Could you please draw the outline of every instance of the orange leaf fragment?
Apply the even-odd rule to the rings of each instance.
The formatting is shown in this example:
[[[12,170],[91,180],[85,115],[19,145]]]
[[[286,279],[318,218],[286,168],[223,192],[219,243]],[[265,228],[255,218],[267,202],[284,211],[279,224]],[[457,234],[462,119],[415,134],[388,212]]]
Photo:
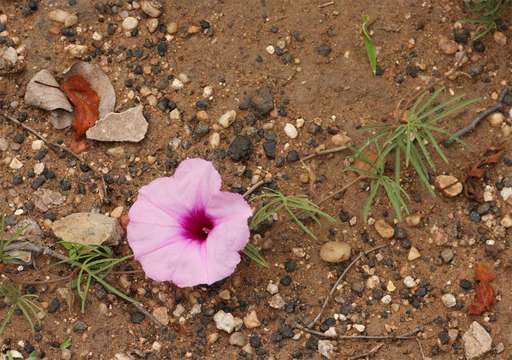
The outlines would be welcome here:
[[[476,281],[479,281],[475,288],[475,296],[473,304],[468,306],[468,310],[469,314],[474,315],[480,315],[489,310],[490,306],[496,302],[496,297],[495,291],[490,282],[496,278],[496,275],[490,271],[487,267],[481,264],[477,264],[475,268],[475,275],[474,277]]]
[[[75,131],[75,141],[77,142],[81,140],[87,130],[95,125],[99,117],[99,98],[97,94],[86,79],[80,75],[73,75],[63,83],[63,90],[75,108],[74,114],[74,118],[72,126]]]

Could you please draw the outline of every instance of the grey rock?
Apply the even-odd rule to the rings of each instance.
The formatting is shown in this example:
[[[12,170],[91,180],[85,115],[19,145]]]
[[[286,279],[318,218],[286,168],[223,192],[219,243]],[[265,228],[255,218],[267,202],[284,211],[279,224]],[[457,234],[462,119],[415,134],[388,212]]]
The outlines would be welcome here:
[[[55,221],[52,225],[52,229],[55,235],[63,241],[77,243],[85,245],[98,245],[102,244],[113,245],[117,245],[122,237],[123,231],[119,223],[116,219],[101,214],[89,213],[75,213]]]
[[[142,104],[120,113],[109,113],[86,132],[86,137],[93,140],[100,141],[121,142],[119,141],[138,142],[144,139],[148,128],[148,123],[145,118],[142,111],[143,107]]]
[[[243,322],[242,319],[236,318],[230,313],[226,313],[222,310],[219,310],[214,316],[213,318],[215,322],[217,329],[222,330],[230,334],[235,330],[239,330],[242,326]]]
[[[489,334],[478,322],[474,321],[470,326],[466,333],[462,336],[466,358],[469,360],[478,358],[491,350],[492,346],[492,338]]]
[[[269,87],[262,87],[255,92],[250,98],[249,106],[253,112],[262,117],[267,115],[271,112],[274,107],[273,98],[272,93]]]
[[[320,250],[320,255],[321,259],[327,262],[332,263],[337,263],[345,261],[349,259],[351,254],[351,246],[346,243],[335,241],[330,241],[324,244],[323,244]]]
[[[246,336],[244,335],[240,332],[235,332],[230,336],[229,341],[229,343],[232,345],[240,347],[243,347],[247,342]]]
[[[62,205],[66,199],[63,195],[58,192],[52,190],[40,188],[33,195],[34,204],[37,209],[43,212],[48,211],[51,207]]]

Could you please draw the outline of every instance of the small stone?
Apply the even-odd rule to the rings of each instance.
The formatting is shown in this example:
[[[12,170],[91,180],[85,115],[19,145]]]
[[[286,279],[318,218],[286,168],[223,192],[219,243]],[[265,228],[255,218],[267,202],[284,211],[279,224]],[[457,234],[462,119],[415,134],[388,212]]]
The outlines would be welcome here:
[[[385,239],[391,239],[394,235],[395,231],[393,227],[386,222],[385,220],[381,219],[380,219],[376,221],[374,225],[375,229],[380,236]]]
[[[348,136],[344,134],[337,134],[332,136],[331,141],[335,146],[344,146],[350,144],[352,141],[352,139]]]
[[[166,29],[167,33],[171,34],[171,35],[176,33],[178,30],[178,24],[175,22],[170,22],[166,27]]]
[[[406,276],[403,281],[405,286],[409,288],[412,288],[416,286],[416,281],[410,276]]]
[[[155,0],[146,0],[141,2],[141,10],[146,14],[151,17],[155,18],[160,16],[162,12],[162,5],[159,1]]]
[[[284,127],[284,131],[287,136],[292,139],[294,139],[298,136],[298,132],[296,128],[293,124],[289,123],[285,123],[287,124]]]
[[[390,304],[392,302],[392,298],[391,295],[388,294],[386,295],[381,298],[381,302],[386,305]]]
[[[8,147],[9,147],[9,143],[8,142],[5,138],[1,137],[0,138],[0,151],[4,152],[7,151]]]
[[[59,309],[61,304],[59,299],[57,298],[53,298],[49,304],[47,311],[47,312],[51,314],[56,313]]]
[[[396,286],[394,284],[391,280],[389,280],[386,286],[387,291],[390,292],[394,292],[396,290]]]
[[[421,255],[417,248],[413,247],[411,247],[409,251],[408,258],[409,261],[413,261],[421,257]]]
[[[247,329],[251,329],[259,327],[261,324],[257,316],[257,314],[255,310],[253,310],[249,312],[243,319],[244,324]]]
[[[244,335],[240,332],[234,332],[229,338],[229,342],[230,344],[235,346],[242,347],[247,343],[247,339],[245,335]]]
[[[113,218],[117,219],[121,218],[122,214],[123,214],[124,208],[123,206],[118,206],[111,211],[110,216]]]
[[[411,215],[406,217],[405,220],[406,224],[411,227],[415,227],[419,225],[421,221],[422,218],[421,215]]]
[[[109,148],[107,151],[107,155],[108,154],[111,156],[120,158],[120,157],[124,156],[125,152],[124,147],[120,146],[116,146],[118,147]]]
[[[455,41],[451,40],[445,36],[441,36],[439,40],[439,47],[442,52],[447,55],[451,55],[455,54],[458,50],[458,45]]]
[[[269,301],[270,308],[271,307],[275,309],[280,309],[284,308],[285,304],[285,302],[281,296],[280,294],[274,294]]]
[[[378,276],[374,275],[373,275],[369,277],[366,282],[366,287],[369,289],[374,289],[380,286],[380,279]]]
[[[64,26],[68,28],[75,26],[78,22],[78,16],[75,14],[71,14],[66,18],[64,22]]]
[[[130,317],[130,321],[135,324],[139,324],[143,322],[145,318],[145,315],[142,313],[138,311],[134,311],[136,312],[131,313]]]
[[[70,349],[62,348],[61,349],[61,359],[64,360],[71,360],[72,358],[72,351]]]
[[[278,285],[272,282],[269,282],[266,289],[271,295],[273,295],[277,294],[279,290]]]
[[[216,333],[212,333],[208,335],[208,339],[207,340],[209,344],[213,344],[214,343],[218,340],[219,336],[219,334],[215,332]]]
[[[463,190],[463,186],[461,182],[455,177],[450,175],[440,175],[435,178],[435,184],[439,191],[440,191],[447,197],[454,197],[460,194]]]
[[[31,145],[32,150],[37,151],[38,151],[42,149],[44,145],[44,142],[42,140],[36,139],[38,140],[34,140]]]
[[[54,9],[48,13],[48,18],[52,21],[58,22],[63,24],[65,22],[66,18],[70,16],[70,13],[66,11],[59,9]]]
[[[171,87],[175,90],[179,90],[183,89],[184,85],[182,81],[177,78],[174,78],[171,84]]]
[[[255,92],[249,99],[249,105],[251,109],[254,113],[260,117],[264,117],[270,113],[274,107],[273,100],[273,96],[271,91],[269,87],[262,87]]]
[[[453,294],[447,293],[448,294],[444,294],[441,298],[442,302],[447,308],[451,308],[455,306],[457,302],[455,297]]]
[[[220,144],[220,134],[216,132],[215,132],[211,134],[209,138],[209,143],[212,148],[217,148]]]
[[[230,334],[235,330],[240,329],[243,323],[241,319],[235,317],[230,313],[226,313],[222,310],[219,310],[214,316],[213,318],[215,322],[217,329],[222,330]]]
[[[444,262],[448,264],[449,263],[453,260],[454,256],[454,253],[452,249],[446,248],[447,249],[443,249],[441,253],[441,257],[443,261]]]
[[[77,243],[87,245],[99,245],[104,244],[109,245],[117,245],[120,241],[123,235],[123,231],[118,221],[112,218],[101,214],[93,213],[75,213],[55,221],[52,225],[52,229],[55,235],[64,241]]]
[[[235,121],[236,117],[236,111],[232,110],[225,112],[220,118],[219,116],[218,122],[222,127],[227,128]]]
[[[504,47],[507,43],[507,37],[503,32],[497,31],[495,31],[493,37],[495,42],[500,45]]]
[[[86,55],[89,48],[85,45],[74,44],[70,44],[63,49],[73,57],[79,59]]]
[[[265,49],[268,54],[272,55],[275,53],[275,49],[274,46],[270,45],[265,48]]]
[[[346,243],[335,241],[331,241],[322,245],[320,252],[320,256],[322,260],[331,263],[337,263],[345,261],[349,259],[351,254],[351,246]]]
[[[175,109],[174,109],[170,112],[169,117],[171,121],[177,121],[181,120],[181,113],[177,108]]]
[[[165,326],[168,325],[169,321],[168,309],[166,307],[162,306],[163,307],[158,307],[153,310],[153,315],[161,324]]]
[[[151,18],[153,19],[149,19],[146,23],[147,28],[150,33],[154,33],[157,29],[159,25],[159,23],[158,19]]]
[[[138,26],[138,22],[137,18],[133,17],[127,17],[123,20],[122,24],[122,28],[126,31],[131,31],[137,28]]]
[[[512,226],[512,214],[507,214],[501,219],[500,224],[505,228],[511,228]]]
[[[226,301],[231,299],[231,295],[229,290],[225,289],[219,292],[219,298]]]
[[[333,343],[329,340],[319,340],[317,349],[319,354],[328,359],[330,359],[335,348]]]
[[[492,338],[486,330],[478,322],[474,321],[470,326],[468,330],[462,337],[466,357],[468,360],[475,359],[483,355],[491,350],[492,346]]]
[[[184,306],[181,304],[177,304],[176,307],[173,312],[173,316],[178,318],[182,316],[186,310]]]
[[[86,323],[82,321],[76,321],[73,326],[73,331],[76,333],[82,333],[86,331],[88,327]]]
[[[15,157],[11,160],[11,161],[9,165],[10,168],[16,170],[18,170],[22,168],[23,167],[23,163]]]
[[[247,161],[250,157],[252,153],[252,145],[251,141],[249,137],[242,135],[238,135],[233,141],[230,145],[228,151],[229,156],[234,162]]]
[[[488,120],[491,126],[494,127],[500,127],[503,123],[505,119],[505,116],[500,112],[495,112],[488,116]]]
[[[109,113],[92,127],[87,130],[86,134],[87,138],[98,141],[113,142],[139,142],[144,139],[148,129],[148,123],[143,114],[143,105],[138,105],[120,113]]]

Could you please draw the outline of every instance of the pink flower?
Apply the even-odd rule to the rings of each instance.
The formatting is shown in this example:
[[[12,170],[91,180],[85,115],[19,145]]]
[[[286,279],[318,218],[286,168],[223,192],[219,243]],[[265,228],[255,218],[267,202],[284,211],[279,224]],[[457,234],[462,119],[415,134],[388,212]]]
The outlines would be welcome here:
[[[200,159],[190,159],[182,162],[172,177],[162,177],[141,188],[137,199],[129,211],[129,224],[127,230],[127,237],[136,259],[140,262],[147,276],[155,281],[171,281],[181,288],[201,284],[211,284],[232,274],[240,260],[239,251],[243,250],[248,242],[250,234],[247,220],[252,214],[250,207],[240,194],[221,192],[221,178],[211,162]]]

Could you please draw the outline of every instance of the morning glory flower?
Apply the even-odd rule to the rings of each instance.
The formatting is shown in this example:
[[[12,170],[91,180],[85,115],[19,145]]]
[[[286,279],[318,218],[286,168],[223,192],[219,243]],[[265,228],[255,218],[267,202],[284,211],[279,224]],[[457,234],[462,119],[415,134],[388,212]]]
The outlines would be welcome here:
[[[173,176],[158,178],[140,189],[137,199],[129,211],[129,223],[127,229],[127,239],[136,259],[140,262],[146,275],[155,281],[170,281],[180,287],[187,287],[203,284],[211,284],[232,274],[240,260],[240,253],[248,243],[250,234],[247,220],[252,214],[251,208],[241,195],[229,192],[221,192],[221,178],[211,162],[201,159],[189,159],[180,163]]]

